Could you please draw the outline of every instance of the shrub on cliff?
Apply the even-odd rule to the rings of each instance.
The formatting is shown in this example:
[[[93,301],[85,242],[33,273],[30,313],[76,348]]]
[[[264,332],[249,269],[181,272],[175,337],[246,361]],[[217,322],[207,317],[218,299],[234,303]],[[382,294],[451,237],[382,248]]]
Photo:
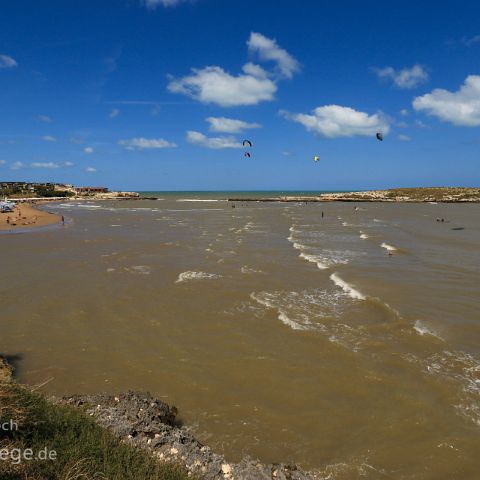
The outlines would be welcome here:
[[[1,480],[28,479],[37,480],[46,479],[71,480],[75,479],[144,480],[184,480],[188,477],[182,469],[174,465],[160,464],[146,452],[134,448],[123,443],[106,430],[100,427],[82,411],[68,406],[53,404],[40,395],[23,386],[8,382],[0,382],[0,476]]]

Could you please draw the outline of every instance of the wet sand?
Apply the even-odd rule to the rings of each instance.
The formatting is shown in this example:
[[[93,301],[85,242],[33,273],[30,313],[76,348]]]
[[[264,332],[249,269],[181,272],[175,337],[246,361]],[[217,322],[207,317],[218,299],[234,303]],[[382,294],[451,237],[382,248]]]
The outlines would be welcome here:
[[[51,225],[61,223],[62,217],[58,215],[41,210],[31,204],[23,203],[17,205],[13,212],[9,213],[0,213],[0,231],[9,230],[14,230],[18,229],[42,227]]]

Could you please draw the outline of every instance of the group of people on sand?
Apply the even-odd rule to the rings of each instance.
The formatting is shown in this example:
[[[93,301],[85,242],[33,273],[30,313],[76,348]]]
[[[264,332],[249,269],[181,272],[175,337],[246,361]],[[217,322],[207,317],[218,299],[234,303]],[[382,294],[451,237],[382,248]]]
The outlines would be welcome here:
[[[28,225],[35,224],[37,220],[37,216],[31,217],[33,218],[29,221],[28,221],[26,216],[22,216],[22,214],[21,210],[18,206],[16,209],[16,216],[13,218],[9,215],[6,220],[7,224],[14,226],[16,226],[19,222],[23,225]]]

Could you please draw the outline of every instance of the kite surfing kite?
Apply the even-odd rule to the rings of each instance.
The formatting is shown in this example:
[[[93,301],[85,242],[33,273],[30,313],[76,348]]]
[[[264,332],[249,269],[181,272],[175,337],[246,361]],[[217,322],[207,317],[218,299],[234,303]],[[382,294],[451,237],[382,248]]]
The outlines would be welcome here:
[[[376,135],[377,140],[382,141],[383,141],[383,134],[381,132],[377,132]]]
[[[252,142],[249,140],[244,140],[243,142],[243,146],[251,148],[252,146]],[[251,156],[251,155],[247,150],[244,154],[244,156],[250,158]]]
[[[313,158],[314,161],[317,162],[320,160],[320,157],[315,155]]]

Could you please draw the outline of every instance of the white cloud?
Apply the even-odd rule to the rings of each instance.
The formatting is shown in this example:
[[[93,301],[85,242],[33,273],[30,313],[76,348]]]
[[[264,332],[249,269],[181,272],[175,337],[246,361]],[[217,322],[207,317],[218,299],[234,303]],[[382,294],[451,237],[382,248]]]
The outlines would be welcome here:
[[[150,9],[154,9],[158,7],[158,6],[169,7],[174,7],[181,4],[181,3],[185,3],[189,0],[144,0],[144,3],[146,7]]]
[[[93,167],[87,167],[85,170],[85,172],[92,173],[97,171],[97,169]]]
[[[0,55],[0,69],[4,69],[13,68],[18,66],[17,62],[10,56],[6,55]]]
[[[46,135],[42,137],[42,140],[49,142],[55,142],[58,140],[54,137],[49,135]]]
[[[281,115],[290,120],[294,121],[303,125],[307,130],[328,138],[345,137],[350,137],[360,135],[367,136],[371,136],[380,131],[386,135],[389,131],[389,125],[387,120],[381,112],[370,115],[364,112],[357,111],[349,107],[345,107],[337,105],[326,105],[313,110],[312,114],[294,114],[284,111],[280,111]]]
[[[272,101],[277,88],[275,83],[267,77],[267,73],[259,66],[248,64],[243,67],[243,73],[236,76],[230,74],[217,66],[209,66],[202,69],[192,69],[192,74],[179,79],[172,79],[167,87],[170,92],[184,94],[204,103],[213,103],[223,107],[228,107],[244,105],[255,105],[262,101]]]
[[[33,168],[41,168],[54,169],[59,168],[62,166],[60,164],[52,162],[34,162],[29,165]]]
[[[417,64],[409,68],[404,68],[400,70],[396,70],[391,67],[386,67],[382,69],[374,69],[379,78],[384,78],[392,80],[397,87],[403,89],[409,89],[414,88],[421,84],[426,82],[429,78],[428,74],[422,65]]]
[[[435,89],[430,93],[415,98],[413,102],[413,106],[416,111],[423,111],[444,121],[446,121],[458,126],[480,126],[480,75],[469,75],[458,91],[453,92],[443,89]]]
[[[278,46],[275,40],[270,39],[258,33],[252,32],[247,43],[249,51],[257,55],[261,61],[274,61],[280,75],[274,75],[259,65],[250,62],[242,66],[242,73],[233,75],[218,66],[208,66],[201,69],[193,68],[191,74],[178,79],[171,77],[167,88],[170,92],[184,94],[203,103],[213,103],[223,107],[230,107],[244,105],[255,105],[263,101],[272,101],[277,90],[276,82],[282,77],[292,78],[294,72],[299,69],[299,63],[287,52]]]
[[[208,137],[199,132],[193,131],[188,131],[186,138],[189,143],[211,149],[241,148],[242,148],[242,144],[238,142],[236,138],[232,136]]]
[[[415,120],[415,126],[419,128],[426,129],[430,128],[431,127],[420,120],[416,119],[418,120]]]
[[[249,40],[247,42],[249,52],[258,54],[259,59],[262,61],[275,61],[281,74],[287,78],[291,78],[295,72],[299,70],[299,62],[285,50],[279,47],[275,39],[270,39],[259,33],[251,32]]]
[[[5,165],[7,162],[4,160],[0,160],[0,165]]]
[[[70,167],[74,166],[74,163],[69,161],[65,162],[64,161],[64,166],[66,167]]]
[[[233,119],[222,117],[209,117],[205,120],[210,123],[209,130],[213,132],[234,133],[238,133],[246,129],[252,129],[259,128],[262,126],[257,123],[250,123],[240,120]]]
[[[13,163],[10,168],[13,170],[17,170],[25,167],[25,165],[24,163],[20,161],[17,161]]]
[[[133,138],[128,140],[120,140],[117,144],[124,146],[125,149],[130,150],[158,149],[169,148],[173,148],[177,146],[175,143],[167,141],[162,138],[154,139],[149,139],[142,137],[137,138]]]
[[[399,141],[408,142],[412,139],[407,135],[401,134],[399,135],[397,136],[399,137],[397,137]]]
[[[88,154],[92,154],[94,151],[95,150],[91,147],[85,147],[83,151],[84,151],[84,153]]]
[[[401,115],[404,116],[408,116],[409,114],[408,110],[406,109],[401,109],[400,112]]]
[[[113,109],[112,109],[109,115],[110,118],[114,118],[118,116],[120,114],[120,110],[116,108],[115,108]]]
[[[52,121],[52,120],[49,116],[45,115],[39,115],[35,118],[38,120],[45,123],[51,123]]]

